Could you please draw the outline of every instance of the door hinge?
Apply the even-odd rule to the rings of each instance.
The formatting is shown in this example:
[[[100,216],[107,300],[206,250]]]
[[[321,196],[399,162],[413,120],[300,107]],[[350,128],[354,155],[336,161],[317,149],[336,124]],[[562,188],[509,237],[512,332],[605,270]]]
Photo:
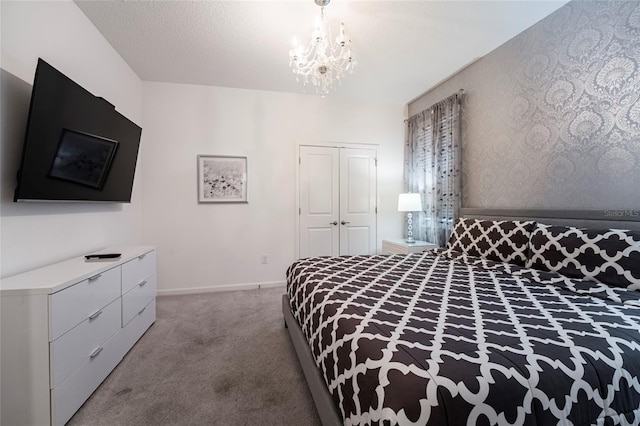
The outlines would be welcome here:
[[[378,162],[377,158],[374,158],[374,163],[376,168],[378,164]]]
[[[299,215],[301,215],[301,208],[299,208]]]
[[[299,157],[299,164],[301,164],[301,157]]]
[[[375,214],[379,213],[378,212],[377,209],[377,205],[375,208]]]

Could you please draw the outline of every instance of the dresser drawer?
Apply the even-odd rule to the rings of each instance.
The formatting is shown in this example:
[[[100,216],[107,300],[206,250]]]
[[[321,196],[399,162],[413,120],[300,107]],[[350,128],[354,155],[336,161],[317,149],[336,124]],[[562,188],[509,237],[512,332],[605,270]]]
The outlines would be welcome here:
[[[50,388],[55,388],[71,373],[87,359],[97,349],[101,346],[121,328],[121,305],[120,300],[116,299],[108,305],[100,310],[54,341],[50,343]]]
[[[142,281],[122,296],[122,325],[124,326],[146,306],[150,301],[156,297],[156,279],[155,275],[151,275]]]
[[[140,256],[122,265],[122,294],[126,293],[134,287],[155,273],[156,267],[156,258],[155,251],[151,251]]]
[[[49,297],[50,316],[49,340],[53,341],[116,299],[121,296],[121,270],[118,266],[53,294]]]
[[[65,424],[122,359],[122,349],[119,337],[120,331],[108,340],[94,356],[87,359],[59,385],[51,390],[52,425],[61,426]]]
[[[120,331],[119,335],[121,342],[121,346],[123,350],[122,357],[127,353],[146,331],[156,320],[156,300],[154,299],[146,305],[140,312],[136,313],[133,319]]]

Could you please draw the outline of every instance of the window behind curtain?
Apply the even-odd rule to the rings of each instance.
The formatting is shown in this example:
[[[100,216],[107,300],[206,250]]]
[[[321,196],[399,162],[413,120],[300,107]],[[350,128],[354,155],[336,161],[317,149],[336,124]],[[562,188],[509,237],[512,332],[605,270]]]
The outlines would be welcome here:
[[[460,101],[463,93],[456,94],[407,119],[407,139],[405,149],[405,183],[407,192],[418,192],[422,196],[424,211],[415,214],[413,238],[436,243],[445,246],[457,218],[460,205],[461,184],[460,173],[461,157],[460,128]]]

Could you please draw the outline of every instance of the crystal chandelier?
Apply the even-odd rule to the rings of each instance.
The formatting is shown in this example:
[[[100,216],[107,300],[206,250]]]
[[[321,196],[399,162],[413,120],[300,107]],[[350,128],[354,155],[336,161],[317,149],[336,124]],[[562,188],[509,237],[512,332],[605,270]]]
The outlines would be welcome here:
[[[289,52],[291,68],[296,75],[296,81],[302,80],[305,87],[310,81],[316,88],[317,92],[324,96],[329,92],[336,80],[340,82],[346,72],[352,73],[353,69],[356,64],[351,52],[351,39],[345,34],[344,24],[340,24],[340,34],[332,43],[331,34],[324,21],[324,6],[328,5],[331,0],[314,0],[317,5],[321,7],[321,12],[315,29],[312,33],[309,45],[305,48],[295,42],[294,48]]]

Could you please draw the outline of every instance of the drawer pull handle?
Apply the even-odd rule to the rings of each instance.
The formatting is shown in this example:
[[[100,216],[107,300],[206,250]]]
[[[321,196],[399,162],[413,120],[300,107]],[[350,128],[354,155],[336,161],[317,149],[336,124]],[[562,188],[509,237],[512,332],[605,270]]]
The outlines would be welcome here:
[[[93,314],[89,316],[89,320],[92,320],[96,318],[100,315],[101,315],[103,311],[101,310],[98,311]]]
[[[94,358],[98,355],[100,354],[100,353],[103,349],[103,347],[98,347],[92,354],[91,352],[90,358]]]
[[[101,277],[102,275],[103,274],[98,274],[94,276],[88,278],[89,281],[93,281]]]
[[[146,253],[139,256],[138,257],[139,260],[143,260],[146,255],[146,254]]]
[[[145,307],[141,309],[138,313],[138,315],[141,315],[146,309],[146,305]]]
[[[138,284],[141,288],[142,287],[147,283],[147,280],[145,280],[141,282]]]

